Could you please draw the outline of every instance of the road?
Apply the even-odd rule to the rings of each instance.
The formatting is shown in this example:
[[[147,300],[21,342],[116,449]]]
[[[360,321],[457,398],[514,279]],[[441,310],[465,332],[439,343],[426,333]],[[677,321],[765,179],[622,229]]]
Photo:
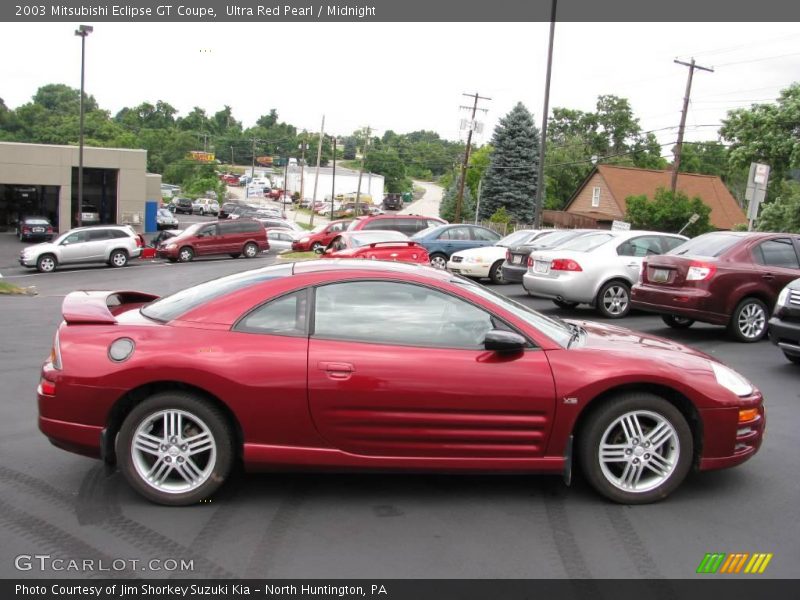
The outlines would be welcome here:
[[[412,214],[430,217],[439,217],[439,208],[444,190],[441,186],[429,182],[414,180],[414,185],[425,189],[424,195],[419,199],[413,202],[399,212],[402,214]]]
[[[207,279],[277,261],[273,253],[261,258],[200,260],[187,264],[144,263],[118,269],[88,267],[46,275],[4,271],[7,281],[38,287],[37,297],[0,297],[0,387],[3,391],[0,412],[0,577],[78,577],[109,576],[94,573],[15,571],[14,558],[20,554],[44,553],[67,558],[194,559],[194,570],[177,576],[353,578],[691,578],[706,552],[774,552],[766,577],[796,577],[800,556],[800,480],[797,476],[797,432],[800,428],[800,370],[786,362],[776,348],[765,342],[753,345],[731,343],[721,328],[699,325],[685,331],[668,330],[657,317],[636,313],[622,322],[625,326],[677,339],[715,355],[750,378],[765,394],[769,420],[764,447],[751,461],[733,470],[693,475],[665,503],[627,508],[601,500],[579,477],[568,489],[558,477],[389,474],[237,474],[210,503],[176,510],[150,504],[134,493],[116,472],[107,472],[99,462],[56,449],[37,431],[35,391],[41,362],[50,349],[64,295],[74,289],[138,289],[162,295]],[[528,298],[519,285],[493,288],[549,314],[600,320],[589,310],[561,311],[548,302]],[[156,571],[132,574],[165,578],[172,573]]]

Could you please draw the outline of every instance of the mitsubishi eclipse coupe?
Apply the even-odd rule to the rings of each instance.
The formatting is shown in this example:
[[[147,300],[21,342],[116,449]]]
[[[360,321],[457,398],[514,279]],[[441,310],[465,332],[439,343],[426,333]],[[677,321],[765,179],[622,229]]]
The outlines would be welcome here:
[[[55,446],[117,464],[131,486],[150,500],[167,505],[188,505],[209,497],[223,484],[237,460],[250,470],[297,469],[547,473],[562,474],[569,481],[574,460],[597,492],[616,502],[636,504],[660,500],[676,489],[691,469],[708,470],[740,465],[759,450],[766,422],[762,396],[746,379],[709,356],[674,342],[608,325],[551,319],[464,278],[423,266],[384,261],[326,260],[271,266],[216,279],[162,298],[139,292],[73,292],[63,300],[63,317],[38,387],[39,427]]]

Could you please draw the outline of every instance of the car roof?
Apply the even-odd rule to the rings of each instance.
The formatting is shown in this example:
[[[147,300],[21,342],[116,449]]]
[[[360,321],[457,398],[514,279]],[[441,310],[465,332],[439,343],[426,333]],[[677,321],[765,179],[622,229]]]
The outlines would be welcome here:
[[[345,274],[356,271],[369,271],[384,272],[394,274],[411,274],[428,278],[438,281],[450,281],[454,276],[446,271],[434,269],[426,265],[389,261],[368,261],[356,259],[329,259],[317,261],[303,261],[294,263],[292,274],[328,273],[338,271]],[[264,267],[267,269],[272,267]]]

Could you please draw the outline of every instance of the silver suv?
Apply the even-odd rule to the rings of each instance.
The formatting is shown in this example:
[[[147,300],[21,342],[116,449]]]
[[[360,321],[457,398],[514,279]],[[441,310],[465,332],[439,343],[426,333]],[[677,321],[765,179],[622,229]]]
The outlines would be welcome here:
[[[51,242],[42,243],[27,247],[20,252],[19,262],[23,266],[36,269],[41,272],[52,272],[58,265],[71,264],[98,263],[104,262],[113,267],[124,267],[130,258],[139,257],[143,245],[141,237],[129,226],[107,225],[75,228],[59,236]]]

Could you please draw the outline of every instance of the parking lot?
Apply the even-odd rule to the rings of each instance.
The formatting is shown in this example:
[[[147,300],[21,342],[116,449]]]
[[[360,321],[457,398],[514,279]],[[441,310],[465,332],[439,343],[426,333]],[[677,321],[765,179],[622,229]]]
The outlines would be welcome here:
[[[38,288],[37,297],[0,297],[0,386],[3,390],[0,414],[0,574],[4,577],[105,577],[108,573],[17,571],[14,565],[16,555],[37,553],[90,559],[193,560],[192,572],[152,571],[146,577],[393,578],[689,578],[707,552],[767,552],[775,554],[764,577],[794,577],[800,560],[800,514],[796,456],[800,389],[800,368],[790,364],[770,343],[740,344],[730,341],[724,329],[700,324],[682,331],[668,329],[657,316],[635,313],[618,323],[630,328],[675,339],[714,355],[749,378],[765,394],[768,424],[764,446],[752,460],[732,470],[693,475],[666,501],[648,506],[618,506],[601,499],[578,475],[569,489],[559,477],[453,475],[284,473],[248,475],[239,473],[208,503],[180,509],[152,505],[132,491],[117,472],[108,472],[101,463],[53,448],[37,430],[35,392],[41,363],[49,351],[64,295],[75,289],[134,289],[163,295],[204,280],[275,262],[274,252],[251,260],[211,259],[184,264],[138,261],[125,268],[83,267],[42,275],[8,263],[10,240],[0,240],[0,272],[11,283]],[[548,301],[529,299],[519,284],[494,288],[549,315],[600,320],[590,309],[560,310]]]

